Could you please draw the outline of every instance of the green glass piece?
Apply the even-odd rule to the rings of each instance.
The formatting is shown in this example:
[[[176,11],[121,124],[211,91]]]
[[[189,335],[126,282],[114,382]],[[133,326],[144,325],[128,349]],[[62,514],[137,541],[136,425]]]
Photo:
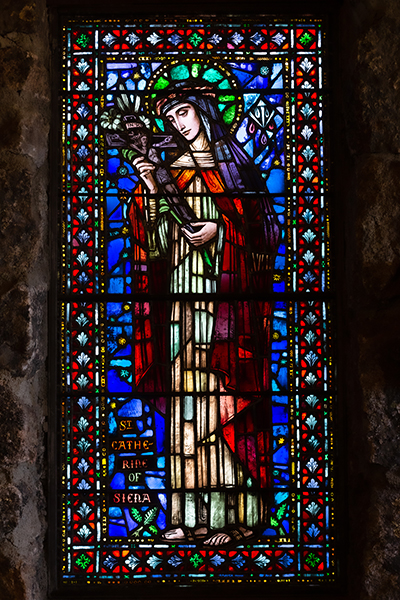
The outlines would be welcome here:
[[[154,87],[154,89],[158,90],[166,88],[169,84],[170,82],[162,76],[161,76],[156,83]]]
[[[164,132],[165,131],[164,124],[163,120],[158,118],[155,119],[157,125],[162,132]]]
[[[223,75],[218,71],[216,69],[210,68],[203,75],[203,79],[211,83],[217,83],[217,82],[222,80],[223,79]]]
[[[175,80],[180,80],[187,79],[189,76],[189,71],[186,65],[179,65],[177,66],[172,68],[170,72],[171,78]]]
[[[180,331],[179,324],[175,323],[171,323],[171,360],[172,360],[176,357],[179,352],[180,348]]]
[[[226,95],[222,96],[219,96],[218,98],[219,102],[231,102],[235,100],[235,96],[231,95]]]
[[[199,74],[201,69],[201,65],[199,64],[193,63],[191,69],[191,73],[192,77],[197,78]]]
[[[227,109],[223,115],[223,119],[226,124],[230,125],[234,119],[236,110],[234,104]]]
[[[225,79],[220,83],[218,84],[218,88],[221,89],[231,89],[231,85],[227,79]]]

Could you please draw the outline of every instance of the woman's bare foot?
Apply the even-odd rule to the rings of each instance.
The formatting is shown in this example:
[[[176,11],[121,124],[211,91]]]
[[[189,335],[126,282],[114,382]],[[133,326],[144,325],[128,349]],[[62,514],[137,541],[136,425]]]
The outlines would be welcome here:
[[[253,531],[242,526],[241,526],[230,529],[228,532],[217,532],[213,534],[204,541],[204,545],[219,546],[224,545],[234,541],[239,542],[244,540],[253,535]]]
[[[207,527],[199,527],[195,529],[190,529],[186,527],[176,527],[178,528],[171,529],[163,533],[161,537],[165,541],[173,543],[176,542],[193,542],[197,539],[203,539],[207,535],[208,531]]]

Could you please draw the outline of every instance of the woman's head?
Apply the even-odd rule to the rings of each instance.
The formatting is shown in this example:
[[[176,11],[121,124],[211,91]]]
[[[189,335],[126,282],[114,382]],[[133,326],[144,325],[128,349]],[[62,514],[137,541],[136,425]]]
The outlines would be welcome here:
[[[189,102],[180,102],[167,109],[164,114],[166,118],[177,131],[188,141],[193,141],[197,136],[200,130],[201,122],[194,106]]]

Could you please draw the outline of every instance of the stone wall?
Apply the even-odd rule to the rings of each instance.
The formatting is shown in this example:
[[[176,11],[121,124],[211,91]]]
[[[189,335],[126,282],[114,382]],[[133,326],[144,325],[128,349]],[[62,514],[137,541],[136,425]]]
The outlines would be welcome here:
[[[48,26],[45,2],[27,4],[24,0],[3,0],[0,11],[0,465],[0,600],[43,599],[45,595],[47,577],[44,544],[46,530],[45,469],[45,433],[47,400],[46,360],[47,356],[46,307],[49,276],[47,234],[48,194],[48,138],[50,115]]]
[[[337,521],[341,522],[343,552],[342,571],[347,572],[347,588],[340,597],[356,600],[397,600],[400,596],[400,461],[399,440],[400,410],[400,310],[400,3],[396,0],[343,0],[339,8],[332,59],[334,92],[332,113],[336,248],[339,309],[340,434],[344,453],[338,464],[345,473],[338,486],[344,501],[338,508]],[[46,364],[47,356],[47,293],[50,277],[48,242],[48,137],[50,118],[50,99],[48,23],[45,0],[3,0],[0,16],[0,600],[45,600],[47,594],[46,537],[46,420],[48,397]]]

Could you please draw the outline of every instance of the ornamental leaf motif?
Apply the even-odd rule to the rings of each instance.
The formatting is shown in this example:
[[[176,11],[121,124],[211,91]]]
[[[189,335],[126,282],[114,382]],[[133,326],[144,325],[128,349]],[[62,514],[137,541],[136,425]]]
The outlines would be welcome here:
[[[313,64],[308,58],[304,58],[300,65],[299,65],[302,70],[307,73],[312,69],[313,65]]]
[[[79,326],[83,327],[84,326],[89,322],[87,318],[84,314],[85,313],[80,313],[80,315],[76,318],[76,322],[77,322]]]
[[[314,150],[308,145],[302,151],[302,153],[306,161],[310,161],[311,159],[315,154]]]
[[[301,215],[302,218],[309,224],[313,219],[315,215],[314,214],[308,207]]]
[[[320,512],[321,508],[319,505],[314,502],[311,503],[311,504],[306,507],[306,510],[314,517]]]
[[[92,533],[90,529],[85,525],[83,525],[77,532],[77,533],[81,539],[85,540],[90,537],[91,533]]]
[[[313,385],[316,383],[317,379],[314,374],[310,373],[305,377],[305,379],[306,383],[311,386],[312,385]]]
[[[80,345],[83,346],[87,343],[88,339],[87,335],[83,332],[81,332],[76,338]]]
[[[311,458],[307,463],[306,465],[310,472],[313,474],[318,467],[318,465],[317,460],[316,462],[314,458]]]
[[[312,230],[310,229],[308,229],[302,236],[307,243],[311,243],[315,238],[316,236]]]
[[[88,131],[82,124],[76,131],[77,134],[81,141],[82,141],[86,138],[88,134]]]
[[[303,139],[309,140],[313,134],[313,130],[307,125],[306,125],[301,132],[301,135],[305,138]]]
[[[89,423],[87,419],[85,417],[81,416],[77,423],[77,426],[79,430],[83,432],[89,427]]]
[[[318,398],[314,395],[310,395],[304,400],[312,407],[314,407],[318,402]]]
[[[305,359],[310,366],[313,366],[318,360],[319,356],[312,351],[311,351],[306,355],[304,357]]]
[[[88,505],[86,503],[82,503],[82,504],[77,511],[80,515],[83,518],[87,518],[90,513],[92,512],[92,508]]]
[[[77,467],[81,473],[85,473],[89,468],[89,464],[87,462],[83,457],[79,463],[78,463]]]
[[[130,555],[125,561],[125,564],[132,570],[133,570],[140,564],[140,560],[135,556],[134,555]]]
[[[82,389],[86,387],[88,385],[89,381],[89,380],[85,375],[81,374],[76,380],[76,382],[79,386]]]
[[[77,257],[77,261],[83,266],[88,262],[89,258],[86,253],[85,254],[82,250],[79,255]]]
[[[316,424],[317,424],[317,419],[312,415],[310,415],[305,421],[305,422],[310,429],[314,429]]]

